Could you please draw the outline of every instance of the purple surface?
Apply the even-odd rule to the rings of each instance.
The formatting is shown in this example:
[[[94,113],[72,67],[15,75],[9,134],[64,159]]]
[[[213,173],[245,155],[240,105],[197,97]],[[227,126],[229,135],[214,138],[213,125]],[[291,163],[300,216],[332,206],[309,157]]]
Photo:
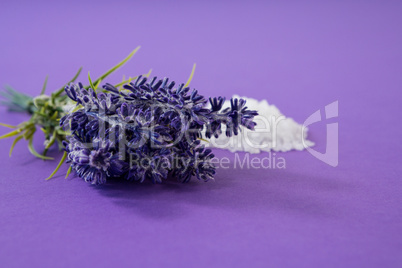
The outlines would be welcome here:
[[[203,183],[196,181],[184,185],[171,182],[160,185],[117,183],[95,188],[79,179],[63,179],[66,166],[57,178],[44,182],[55,165],[32,158],[24,143],[18,144],[12,158],[8,158],[9,140],[0,140],[0,267],[104,266],[163,265],[201,267],[243,266],[280,267],[402,267],[402,232],[401,132],[400,117],[402,56],[402,6],[399,2],[291,3],[170,3],[72,3],[67,4],[41,3],[14,3],[1,1],[0,6],[0,84],[10,83],[13,87],[33,95],[39,93],[45,76],[49,74],[49,88],[57,88],[70,78],[80,65],[84,66],[83,80],[88,69],[94,77],[114,64],[139,44],[142,48],[132,61],[108,81],[116,82],[123,75],[133,75],[153,69],[154,75],[171,77],[177,81],[185,81],[194,61],[198,66],[192,85],[208,96],[220,94],[228,97],[235,93],[257,98],[264,98],[278,106],[283,113],[302,122],[315,111],[334,101],[339,100],[339,117],[330,121],[339,123],[339,167],[333,168],[321,162],[305,151],[276,154],[286,159],[286,169],[220,169],[215,182]],[[311,126],[310,136],[319,151],[325,151],[325,121]],[[26,118],[0,109],[0,122],[14,124]],[[234,162],[234,155],[218,150],[217,156],[227,156]],[[39,149],[42,142],[39,137],[34,145]],[[1,128],[0,134],[6,133],[7,129]]]

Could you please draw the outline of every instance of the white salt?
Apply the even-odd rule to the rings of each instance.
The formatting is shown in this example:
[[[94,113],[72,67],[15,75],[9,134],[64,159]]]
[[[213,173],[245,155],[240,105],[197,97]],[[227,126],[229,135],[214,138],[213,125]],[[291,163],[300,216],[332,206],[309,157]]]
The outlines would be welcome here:
[[[292,150],[304,150],[305,146],[309,147],[314,145],[314,143],[306,139],[308,129],[299,124],[292,119],[283,115],[276,106],[268,104],[266,100],[259,101],[253,98],[241,97],[247,101],[246,105],[249,110],[257,110],[259,114],[254,120],[257,124],[254,132],[243,127],[237,136],[226,137],[225,133],[226,127],[222,125],[222,133],[218,138],[212,137],[209,142],[203,142],[208,147],[226,149],[232,152],[240,151],[252,153],[259,153],[263,151],[267,152],[271,151],[279,151],[284,152]],[[230,107],[230,101],[225,101],[224,107]],[[234,94],[233,98],[241,98]]]

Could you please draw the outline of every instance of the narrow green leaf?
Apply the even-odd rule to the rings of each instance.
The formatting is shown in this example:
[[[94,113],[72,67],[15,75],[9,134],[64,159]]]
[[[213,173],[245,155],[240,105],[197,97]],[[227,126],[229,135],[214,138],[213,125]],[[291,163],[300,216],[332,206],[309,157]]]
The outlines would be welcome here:
[[[23,130],[20,129],[15,130],[13,131],[8,133],[1,136],[0,135],[0,139],[2,139],[10,137],[17,135]]]
[[[138,76],[132,78],[130,78],[119,83],[115,85],[113,86],[117,88],[118,88],[126,84],[131,82],[133,80],[138,78]]]
[[[80,104],[79,104],[70,112],[73,113],[77,111],[82,108],[84,107]]]
[[[34,149],[33,144],[33,139],[32,137],[29,139],[28,148],[31,153],[32,154],[37,157],[44,160],[52,160],[55,158],[49,157],[47,157],[40,154]]]
[[[22,134],[21,136],[16,137],[11,146],[9,153],[9,157],[13,156],[12,155],[13,150],[18,141],[19,141],[23,138]]]
[[[148,78],[151,74],[152,73],[152,69],[150,69],[148,73],[144,75],[144,76]]]
[[[9,110],[21,112],[27,112],[31,114],[32,112],[33,107],[31,103],[33,98],[27,95],[18,92],[8,86],[5,86],[5,90],[4,91],[0,91],[0,95],[3,96],[4,100],[0,102],[1,106],[2,105],[8,106]]]
[[[60,168],[61,166],[65,161],[67,156],[67,152],[64,152],[64,153],[59,163],[56,168],[46,180],[50,180],[57,172]]]
[[[48,143],[45,147],[46,152],[55,142],[56,138],[57,133],[56,135],[56,129],[53,133],[53,134],[50,139]]]
[[[29,100],[33,98],[30,96],[17,91],[11,87],[7,85],[5,87],[5,91],[0,92],[0,94],[9,99],[13,99],[18,101],[19,100]]]
[[[50,119],[52,120],[56,120],[59,114],[58,115],[58,111],[55,111],[53,115],[52,115]]]
[[[29,140],[31,139],[36,131],[36,129],[33,125],[33,127],[32,126],[24,128],[26,129],[25,133],[23,135],[24,139]]]
[[[96,90],[95,86],[94,86],[90,76],[90,72],[88,72],[88,78],[90,85],[90,87],[94,90]]]
[[[190,84],[193,78],[195,72],[196,66],[196,64],[194,63],[190,76],[187,81],[184,87],[188,87]]]
[[[71,165],[67,171],[65,179],[67,179],[71,172],[72,170],[72,168]]]
[[[7,90],[8,94],[12,95],[10,96],[22,94],[20,93],[10,86],[8,85],[6,85],[5,88]]]
[[[74,82],[75,82],[75,81],[78,77],[80,74],[82,70],[82,68],[81,66],[75,75],[68,83],[68,84]],[[63,88],[64,90],[64,87]]]
[[[59,130],[56,130],[58,135],[61,136],[71,135],[71,132],[69,131],[64,131],[61,129],[57,129]]]
[[[43,95],[45,92],[48,80],[48,75],[47,75],[44,82],[40,95]]]
[[[100,84],[102,80],[100,80],[94,85],[95,87],[96,90]]]
[[[211,141],[201,138],[196,138],[199,140],[209,143]]]
[[[130,79],[124,80],[121,82],[115,85],[113,86],[117,88],[118,88],[123,85],[131,82],[132,81],[137,79],[139,77],[137,76],[133,77],[128,78]],[[150,69],[150,71],[148,73],[143,75],[145,77],[149,77],[152,71],[152,69]]]
[[[118,88],[119,91],[122,91],[123,89],[123,85],[118,86],[115,88]],[[124,83],[126,81],[125,76],[124,74],[123,77],[121,84],[122,83]],[[129,79],[127,80],[130,80],[130,76]]]
[[[64,149],[64,146],[62,142],[63,141],[62,138],[58,138],[56,139],[58,146],[58,148],[60,151]]]
[[[82,68],[81,66],[73,78],[63,86],[57,91],[54,94],[55,97],[59,96],[64,90],[65,86],[73,82],[77,79],[80,74],[82,70]]]
[[[0,122],[0,126],[2,126],[13,129],[17,128],[17,127],[12,125],[1,123]]]
[[[34,98],[33,99],[33,103],[35,106],[35,107],[39,109],[40,108],[47,108],[49,104],[48,105],[49,97],[49,96],[44,95],[40,95]]]
[[[131,59],[140,48],[140,46],[139,46],[131,52],[128,56],[116,65],[110,69],[100,77],[94,81],[96,85],[100,80],[104,80],[104,78],[105,78],[122,66]]]

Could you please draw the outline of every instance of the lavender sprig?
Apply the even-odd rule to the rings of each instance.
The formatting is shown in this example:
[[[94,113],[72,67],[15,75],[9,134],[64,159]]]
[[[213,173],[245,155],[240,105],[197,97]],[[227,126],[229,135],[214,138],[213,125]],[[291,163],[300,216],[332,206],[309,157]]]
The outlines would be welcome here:
[[[170,176],[176,177],[179,181],[188,182],[194,175],[200,180],[207,181],[214,178],[216,169],[212,161],[214,155],[210,149],[206,149],[199,143],[202,136],[202,130],[206,129],[206,138],[213,136],[217,137],[222,134],[222,125],[226,126],[226,136],[237,135],[242,127],[253,130],[255,125],[254,118],[258,112],[248,110],[244,99],[231,99],[231,107],[222,110],[224,98],[209,98],[210,107],[207,107],[207,100],[194,89],[192,90],[184,84],[180,84],[176,87],[174,82],[166,78],[159,80],[155,77],[149,80],[145,77],[139,76],[135,81],[124,85],[122,90],[108,83],[103,86],[104,92],[97,93],[93,88],[84,87],[81,83],[69,85],[65,87],[66,96],[77,103],[77,110],[65,116],[59,121],[64,130],[71,133],[64,143],[66,157],[71,169],[81,178],[94,184],[104,184],[109,178],[122,177],[128,180],[160,182]]]

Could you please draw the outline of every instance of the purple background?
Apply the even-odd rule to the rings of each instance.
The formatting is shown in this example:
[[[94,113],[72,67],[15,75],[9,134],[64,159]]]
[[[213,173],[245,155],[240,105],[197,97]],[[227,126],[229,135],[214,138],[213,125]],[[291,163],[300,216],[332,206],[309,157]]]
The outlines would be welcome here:
[[[158,185],[146,184],[114,183],[101,187],[94,187],[76,178],[64,179],[65,165],[57,178],[47,182],[43,181],[54,168],[54,164],[35,159],[28,153],[25,142],[18,144],[12,158],[7,157],[11,140],[0,140],[0,265],[4,267],[104,266],[163,265],[199,267],[246,266],[301,267],[402,267],[402,223],[401,140],[400,112],[402,76],[402,6],[400,2],[362,1],[305,2],[267,3],[205,1],[201,3],[176,2],[167,4],[163,2],[74,2],[56,4],[52,2],[16,3],[0,1],[0,85],[10,84],[15,88],[32,95],[39,94],[45,76],[49,74],[49,89],[58,88],[72,76],[80,66],[84,66],[83,81],[89,69],[94,77],[119,61],[138,45],[143,47],[132,61],[107,81],[118,82],[122,75],[145,73],[152,67],[154,75],[170,77],[177,81],[186,81],[194,61],[198,66],[192,85],[207,96],[240,94],[267,100],[276,105],[284,114],[302,122],[315,111],[339,99],[339,117],[329,121],[339,123],[339,167],[333,168],[319,161],[306,151],[276,154],[286,159],[286,169],[220,169],[215,182],[203,183],[196,181],[184,185],[173,182]],[[310,138],[317,143],[316,150],[325,151],[326,121],[310,127]],[[0,122],[15,124],[28,117],[7,112],[0,107]],[[227,156],[233,161],[235,155],[217,150],[217,156]],[[35,143],[36,148],[42,148],[40,134]],[[0,128],[0,134],[7,133],[8,129]]]

